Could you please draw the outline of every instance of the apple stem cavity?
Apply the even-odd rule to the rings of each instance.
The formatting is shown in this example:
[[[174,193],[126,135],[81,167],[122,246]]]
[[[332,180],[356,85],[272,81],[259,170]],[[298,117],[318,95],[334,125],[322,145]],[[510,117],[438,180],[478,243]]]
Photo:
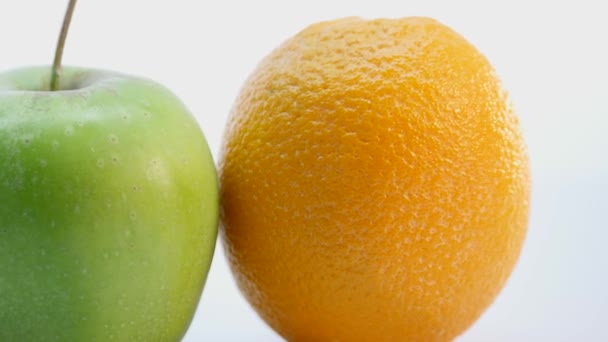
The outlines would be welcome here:
[[[57,43],[54,60],[52,68],[50,87],[50,91],[55,91],[59,90],[60,85],[61,71],[61,62],[64,48],[69,28],[74,11],[77,0],[69,0],[68,6],[65,14],[59,38]]]

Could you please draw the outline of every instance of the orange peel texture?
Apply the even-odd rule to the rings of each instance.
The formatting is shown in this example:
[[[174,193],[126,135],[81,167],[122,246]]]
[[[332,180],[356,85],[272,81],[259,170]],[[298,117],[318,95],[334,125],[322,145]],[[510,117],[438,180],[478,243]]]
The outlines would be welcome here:
[[[504,285],[518,258],[528,225],[530,184],[527,154],[518,123],[506,93],[487,59],[458,33],[432,19],[365,20],[351,18],[312,25],[282,44],[261,62],[239,93],[227,124],[219,168],[222,200],[221,237],[239,288],[261,317],[284,338],[291,341],[450,341],[466,330],[490,305]]]

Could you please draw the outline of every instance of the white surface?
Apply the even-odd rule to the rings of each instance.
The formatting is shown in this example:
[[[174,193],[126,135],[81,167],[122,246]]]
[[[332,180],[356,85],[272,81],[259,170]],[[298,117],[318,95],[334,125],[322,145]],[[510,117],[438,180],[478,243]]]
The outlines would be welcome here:
[[[608,139],[606,133],[608,126],[608,54],[606,50],[608,27],[602,2],[589,0],[569,1],[392,1],[388,0],[331,2],[327,1],[268,1],[118,0],[90,1],[80,0],[65,51],[65,63],[120,71],[152,78],[171,88],[196,115],[216,157],[227,113],[243,81],[261,58],[282,41],[309,24],[322,20],[355,15],[369,18],[420,15],[435,17],[464,35],[488,56],[510,90],[521,120],[531,155],[534,181],[530,232],[518,267],[497,301],[459,341],[608,341],[608,331],[605,327],[608,304],[608,249],[604,246],[608,240]],[[218,247],[201,303],[185,341],[281,341],[256,315],[239,294],[227,268],[222,250]],[[1,36],[0,71],[25,65],[50,63],[60,23],[66,4],[66,0],[3,0],[0,4],[0,28]]]

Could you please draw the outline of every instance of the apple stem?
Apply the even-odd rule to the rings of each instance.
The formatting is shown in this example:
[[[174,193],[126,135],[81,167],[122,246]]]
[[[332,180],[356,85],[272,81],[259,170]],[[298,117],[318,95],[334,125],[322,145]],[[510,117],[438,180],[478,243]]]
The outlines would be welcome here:
[[[69,0],[69,3],[66,12],[58,41],[56,47],[54,60],[52,68],[51,79],[50,87],[51,91],[55,91],[59,90],[59,86],[61,74],[61,62],[64,48],[69,28],[74,11],[77,0]]]

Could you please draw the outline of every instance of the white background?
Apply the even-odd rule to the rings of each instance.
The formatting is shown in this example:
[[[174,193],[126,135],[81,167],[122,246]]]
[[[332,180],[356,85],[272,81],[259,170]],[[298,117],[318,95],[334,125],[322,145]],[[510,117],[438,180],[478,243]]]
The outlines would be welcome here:
[[[531,155],[533,178],[532,210],[529,233],[520,262],[506,287],[492,307],[459,341],[608,341],[608,303],[608,169],[608,66],[608,23],[602,1],[425,1],[281,1],[112,0],[94,1],[80,0],[65,51],[65,64],[116,70],[154,79],[172,89],[196,115],[217,160],[224,122],[241,84],[260,59],[285,39],[311,23],[345,16],[390,17],[421,15],[434,17],[464,35],[489,58],[510,90],[520,117]],[[219,244],[200,305],[185,341],[281,341],[257,316],[237,291]],[[0,71],[26,65],[50,64],[66,0],[0,0]]]

